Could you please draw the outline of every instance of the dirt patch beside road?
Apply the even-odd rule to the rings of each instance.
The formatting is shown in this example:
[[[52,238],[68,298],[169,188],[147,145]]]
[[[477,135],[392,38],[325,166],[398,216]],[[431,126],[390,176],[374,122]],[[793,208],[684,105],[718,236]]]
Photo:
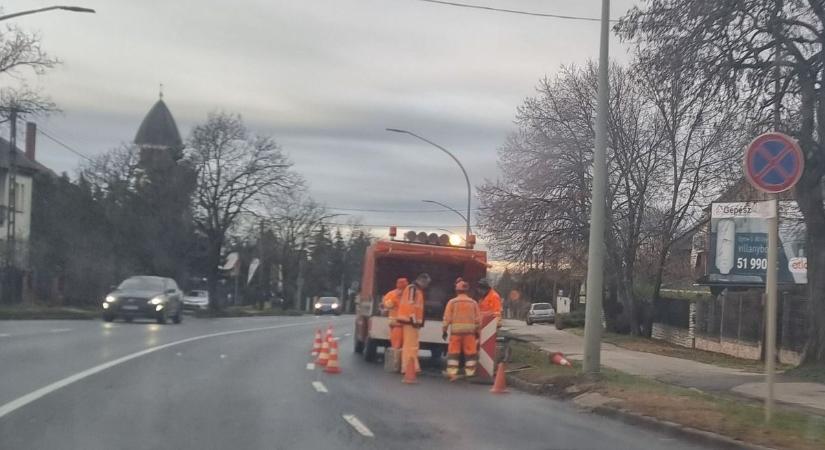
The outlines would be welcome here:
[[[541,386],[538,392],[562,398],[576,397],[584,393],[595,392],[609,399],[607,406],[679,424],[683,426],[715,433],[749,443],[778,448],[790,448],[806,450],[819,450],[825,447],[825,417],[778,406],[772,424],[765,425],[761,403],[731,396],[711,395],[700,391],[667,384],[651,379],[604,368],[600,377],[595,381],[587,379],[582,373],[578,362],[573,362],[573,369],[551,364],[547,353],[530,343],[510,341],[512,377]]]

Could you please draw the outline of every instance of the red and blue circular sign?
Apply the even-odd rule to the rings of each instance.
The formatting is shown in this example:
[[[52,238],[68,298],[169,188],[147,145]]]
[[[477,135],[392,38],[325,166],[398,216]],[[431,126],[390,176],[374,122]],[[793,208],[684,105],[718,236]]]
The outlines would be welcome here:
[[[775,132],[770,132],[761,135],[752,141],[745,151],[744,166],[746,176],[751,184],[759,190],[768,193],[780,193],[793,187],[799,180],[802,175],[804,167],[804,155],[796,140],[784,134]]]

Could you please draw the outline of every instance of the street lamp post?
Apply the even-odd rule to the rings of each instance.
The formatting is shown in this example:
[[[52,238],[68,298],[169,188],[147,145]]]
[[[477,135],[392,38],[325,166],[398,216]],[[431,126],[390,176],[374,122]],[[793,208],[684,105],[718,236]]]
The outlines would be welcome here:
[[[437,201],[431,200],[422,200],[422,202],[434,204],[441,206],[455,213],[465,222],[469,222],[468,218],[463,214],[459,211],[443,203]]]
[[[443,147],[425,138],[407,130],[391,128],[387,128],[386,130],[391,132],[407,134],[425,142],[437,148],[445,153],[453,159],[457,163],[465,178],[467,189],[467,211],[465,219],[466,223],[465,242],[469,242],[470,230],[471,198],[472,194],[471,187],[468,175],[463,165],[455,155]]]
[[[0,17],[0,21],[6,20],[22,16],[44,12],[54,10],[61,10],[73,12],[91,13],[95,13],[95,9],[81,7],[71,6],[50,6],[47,7],[36,9],[17,12],[4,15]]]

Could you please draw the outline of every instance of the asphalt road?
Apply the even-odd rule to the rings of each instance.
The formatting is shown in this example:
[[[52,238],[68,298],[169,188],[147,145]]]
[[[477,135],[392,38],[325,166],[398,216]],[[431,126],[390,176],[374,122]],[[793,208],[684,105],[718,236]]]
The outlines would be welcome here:
[[[417,385],[402,385],[399,375],[385,373],[379,365],[368,364],[352,352],[352,318],[293,317],[289,318],[188,319],[181,325],[158,325],[151,323],[111,324],[95,321],[40,321],[0,322],[0,446],[4,449],[385,449],[675,449],[701,448],[662,435],[576,410],[570,404],[516,392],[498,396],[488,393],[488,386],[458,382],[451,384],[436,376],[421,376]],[[314,329],[332,323],[341,342],[342,374],[332,375],[307,367]]]

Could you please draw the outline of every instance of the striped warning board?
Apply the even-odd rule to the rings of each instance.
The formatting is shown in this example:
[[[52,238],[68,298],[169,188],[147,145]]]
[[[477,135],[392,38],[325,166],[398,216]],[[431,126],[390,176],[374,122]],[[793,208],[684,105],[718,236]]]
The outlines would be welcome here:
[[[495,366],[496,342],[497,321],[495,316],[491,314],[486,314],[482,316],[482,321],[480,334],[479,363],[477,377],[492,380]]]

